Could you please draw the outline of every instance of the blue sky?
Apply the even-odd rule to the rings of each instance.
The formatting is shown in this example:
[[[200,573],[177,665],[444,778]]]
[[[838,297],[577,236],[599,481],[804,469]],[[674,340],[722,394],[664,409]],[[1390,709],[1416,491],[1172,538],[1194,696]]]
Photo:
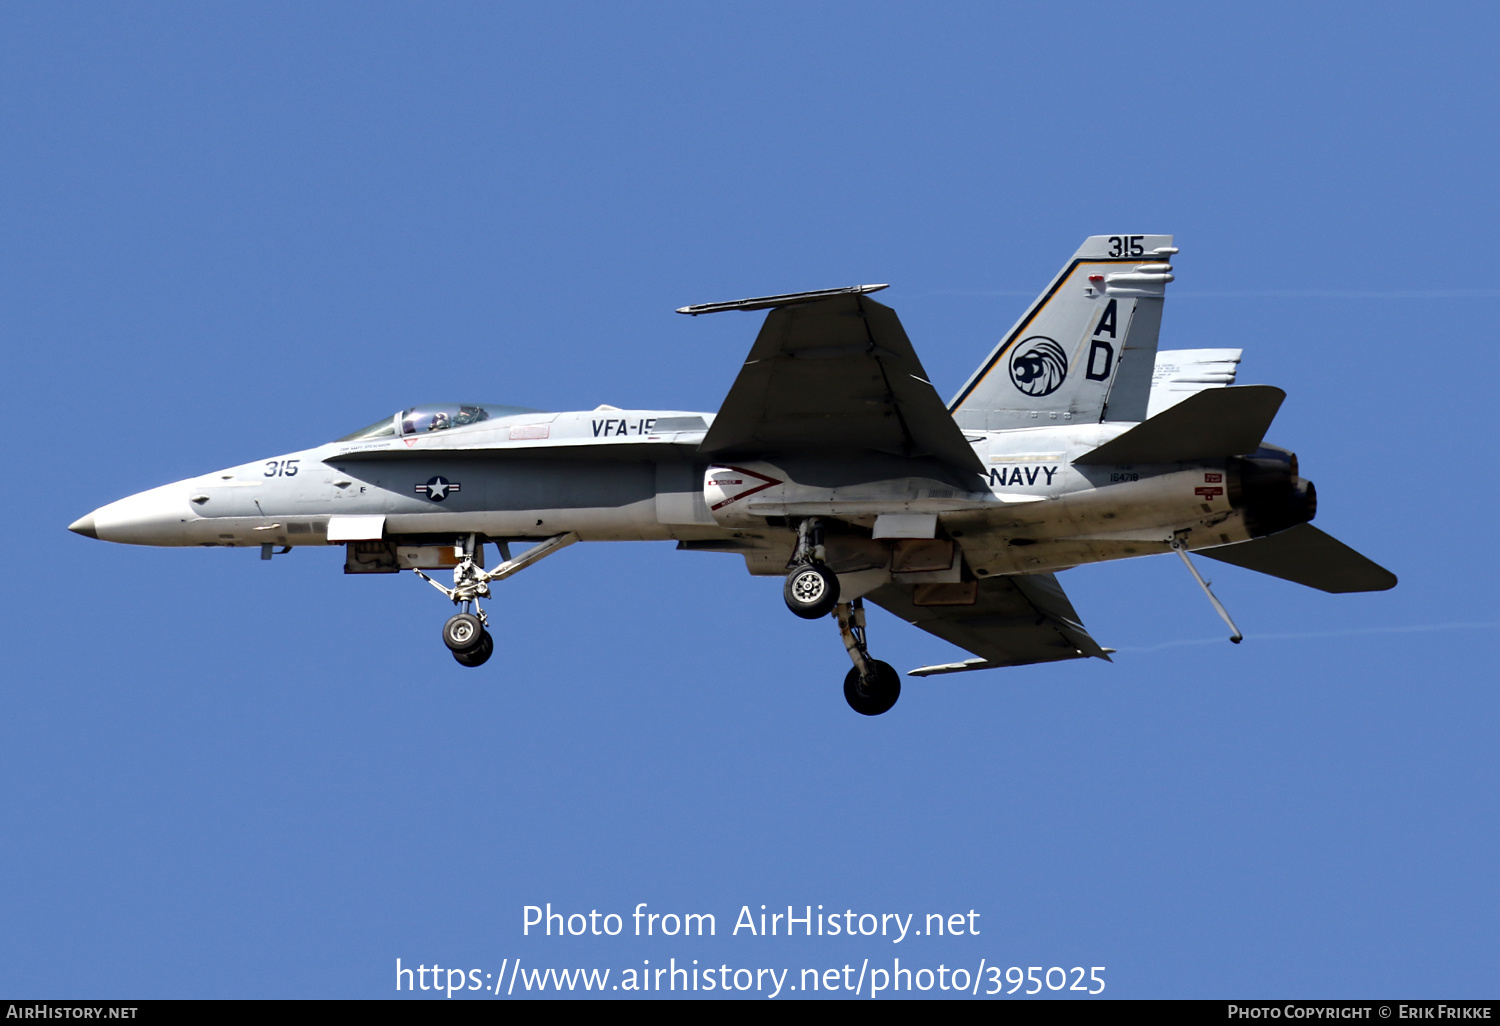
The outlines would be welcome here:
[[[9,5],[0,27],[0,342],[13,431],[2,452],[12,558],[0,602],[7,671],[0,686],[0,993],[42,997],[383,997],[396,965],[640,967],[645,959],[794,969],[886,964],[1105,966],[1110,996],[1494,996],[1497,980],[1495,579],[1493,440],[1497,76],[1491,51],[1500,18],[1488,5],[362,4]],[[1114,664],[1089,661],[910,682],[891,715],[856,717],[839,692],[848,661],[830,625],[798,621],[734,556],[678,553],[667,544],[577,546],[506,583],[492,606],[498,652],[482,672],[463,671],[439,645],[445,603],[411,575],[345,579],[337,551],[303,549],[267,565],[250,550],[159,550],[99,544],[64,528],[102,503],[171,480],[321,442],[417,401],[472,399],[548,408],[717,408],[758,326],[759,316],[674,317],[688,303],[879,280],[942,393],[951,394],[1087,234],[1174,232],[1180,249],[1161,344],[1244,347],[1241,379],[1289,391],[1270,440],[1294,448],[1320,493],[1319,525],[1397,572],[1392,593],[1335,597],[1213,563],[1211,577],[1248,638],[1235,647],[1182,568],[1166,557],[1074,569],[1060,579]],[[981,912],[979,936],[888,939],[727,937],[742,904],[881,913]],[[522,937],[523,905],[715,913],[714,939]],[[900,669],[955,657],[946,644],[874,612],[871,646]]]

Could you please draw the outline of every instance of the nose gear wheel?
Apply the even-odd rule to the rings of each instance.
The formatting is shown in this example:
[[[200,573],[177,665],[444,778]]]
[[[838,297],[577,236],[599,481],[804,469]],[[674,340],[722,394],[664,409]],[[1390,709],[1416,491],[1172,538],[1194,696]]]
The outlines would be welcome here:
[[[462,651],[453,651],[453,655],[456,661],[467,667],[478,667],[488,660],[493,652],[494,645],[492,635],[486,630],[480,635],[480,641],[472,648]]]
[[[476,615],[468,613],[460,613],[450,618],[443,627],[443,642],[454,653],[470,651],[478,646],[487,633]]]

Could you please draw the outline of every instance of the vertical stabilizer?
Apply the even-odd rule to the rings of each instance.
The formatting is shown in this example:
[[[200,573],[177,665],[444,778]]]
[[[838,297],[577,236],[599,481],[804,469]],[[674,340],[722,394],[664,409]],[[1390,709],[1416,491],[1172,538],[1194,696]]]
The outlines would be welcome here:
[[[968,381],[949,406],[961,428],[996,429],[1035,426],[1053,422],[1143,421],[1147,416],[1165,288],[1173,279],[1170,257],[1177,252],[1170,235],[1105,235],[1090,237]]]
[[[1242,353],[1241,349],[1195,349],[1191,350],[1157,350],[1147,419],[1205,389],[1226,387],[1234,384]]]

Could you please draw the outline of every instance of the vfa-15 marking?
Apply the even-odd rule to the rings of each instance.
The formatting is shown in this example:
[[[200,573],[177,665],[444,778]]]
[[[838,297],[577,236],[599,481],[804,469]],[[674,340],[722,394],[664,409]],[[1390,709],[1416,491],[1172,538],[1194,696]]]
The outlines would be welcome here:
[[[1115,235],[1090,237],[948,403],[940,400],[894,311],[869,297],[881,284],[684,307],[678,312],[768,311],[748,357],[718,413],[615,409],[556,413],[482,403],[429,404],[404,410],[334,442],[155,488],[103,506],[70,526],[90,538],[146,545],[260,546],[263,559],[301,545],[343,545],[346,574],[415,572],[458,607],[441,634],[460,665],[480,666],[495,647],[482,604],[499,582],[577,541],[676,540],[680,550],[739,553],[752,574],[782,576],[785,603],[798,617],[834,617],[852,664],[843,686],[849,705],[868,716],[888,711],[901,692],[898,674],[866,648],[864,599],[974,654],[972,659],[911,670],[918,676],[1108,655],[1083,626],[1054,573],[1081,564],[1176,551],[1238,639],[1241,634],[1188,557],[1188,551],[1334,593],[1394,587],[1395,576],[1312,526],[1317,497],[1293,453],[1263,441],[1285,394],[1272,386],[1235,386],[1238,349],[1158,350],[1159,325],[1175,248],[1169,235]],[[451,588],[427,571],[452,569]],[[500,561],[486,568],[490,544]]]

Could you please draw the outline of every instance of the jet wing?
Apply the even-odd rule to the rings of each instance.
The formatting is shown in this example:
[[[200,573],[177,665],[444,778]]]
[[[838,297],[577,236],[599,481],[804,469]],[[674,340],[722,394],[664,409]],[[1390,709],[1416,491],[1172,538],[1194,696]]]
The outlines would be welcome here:
[[[962,662],[923,667],[910,672],[917,676],[1056,661],[1093,656],[1108,661],[1108,655],[1087,632],[1053,573],[985,578],[977,582],[977,594],[972,603],[961,605],[929,605],[934,599],[966,597],[960,585],[888,584],[869,594],[867,598],[910,623],[975,654],[978,658]]]
[[[982,465],[927,376],[895,312],[864,295],[847,295],[776,308],[769,313],[746,361],[698,451],[715,459],[766,457],[784,453],[872,451],[910,457],[932,457],[962,470],[984,473]]]

